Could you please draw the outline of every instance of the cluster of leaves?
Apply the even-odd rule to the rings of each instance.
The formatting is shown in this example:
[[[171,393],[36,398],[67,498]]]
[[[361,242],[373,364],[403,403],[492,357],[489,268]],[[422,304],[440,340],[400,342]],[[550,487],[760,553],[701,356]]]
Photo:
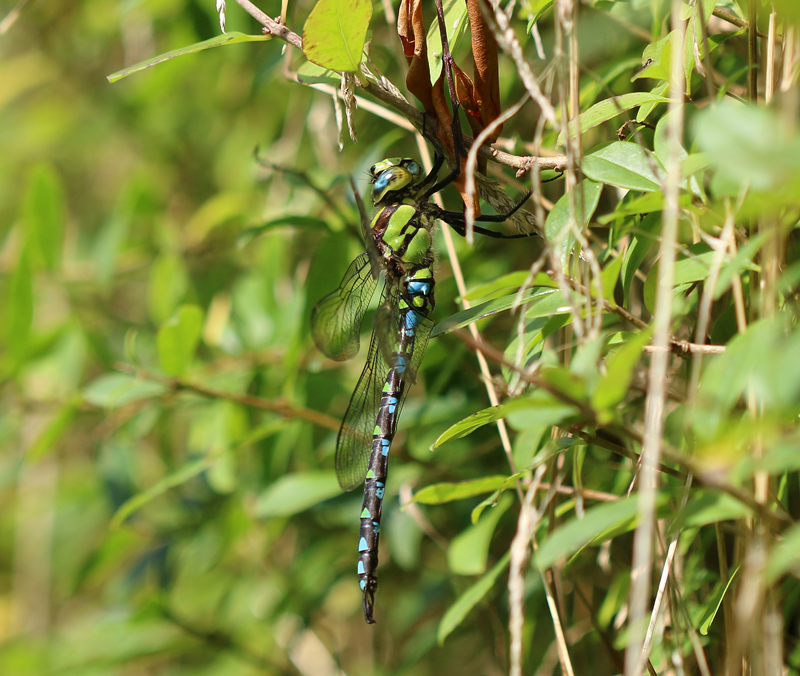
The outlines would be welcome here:
[[[0,672],[18,674],[75,673],[321,673],[340,664],[349,673],[491,673],[506,670],[507,619],[514,611],[508,572],[524,581],[522,645],[526,671],[552,671],[563,656],[552,614],[564,632],[575,672],[621,673],[629,606],[632,536],[640,522],[635,490],[643,447],[653,332],[670,173],[679,166],[677,258],[673,266],[669,370],[655,509],[661,525],[653,547],[660,565],[677,534],[666,612],[652,645],[651,661],[659,671],[679,658],[686,672],[737,660],[762,616],[785,628],[766,648],[782,650],[788,673],[800,673],[797,613],[800,492],[796,421],[800,399],[795,360],[798,270],[793,231],[800,216],[800,138],[796,130],[793,2],[775,3],[776,19],[743,2],[685,2],[680,30],[671,25],[669,0],[595,0],[560,13],[552,0],[521,3],[510,22],[519,43],[487,48],[475,35],[493,35],[496,18],[480,3],[447,3],[444,13],[456,62],[476,56],[472,90],[460,69],[458,94],[474,134],[523,94],[533,71],[551,105],[528,103],[504,128],[521,167],[531,144],[570,155],[569,179],[545,186],[537,206],[544,238],[455,246],[474,307],[455,313],[459,294],[443,254],[437,270],[437,326],[393,448],[383,530],[377,627],[364,628],[354,564],[360,495],[341,495],[332,469],[336,430],[361,364],[333,365],[312,349],[308,324],[309,308],[336,285],[349,260],[361,250],[358,214],[342,176],[389,155],[413,155],[404,133],[364,111],[354,113],[361,143],[337,154],[337,124],[328,98],[284,77],[289,68],[307,84],[342,83],[290,50],[282,73],[280,39],[228,8],[227,35],[213,37],[218,20],[208,2],[178,1],[128,8],[118,17],[99,1],[65,16],[35,4],[8,32],[0,108],[3,331],[3,385],[0,544]],[[402,3],[400,30],[363,3],[298,4],[279,24],[325,27],[331,16],[356,31],[345,62],[327,67],[358,74],[352,85],[408,116],[393,87],[404,81],[441,133],[449,124],[436,21],[423,20],[421,3]],[[491,408],[474,355],[457,329],[476,322],[506,398]],[[748,20],[778,67],[775,84],[748,92]],[[536,509],[535,552],[519,571],[511,550],[526,494]],[[118,76],[213,46],[263,40],[176,60],[109,87],[98,78],[122,59],[135,63]],[[669,114],[671,72],[678,61],[686,102]],[[503,417],[511,428],[510,462],[492,425]],[[754,102],[768,90],[782,93],[771,108]],[[686,121],[683,139],[670,135],[675,114]],[[572,72],[558,55],[577,53]],[[369,22],[369,62],[361,55]]]

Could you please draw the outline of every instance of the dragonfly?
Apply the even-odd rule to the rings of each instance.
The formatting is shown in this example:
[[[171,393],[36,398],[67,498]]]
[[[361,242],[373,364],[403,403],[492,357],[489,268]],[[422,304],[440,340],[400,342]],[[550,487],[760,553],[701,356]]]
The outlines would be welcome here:
[[[357,572],[363,594],[363,607],[366,623],[375,624],[373,613],[377,587],[378,547],[383,498],[385,494],[389,452],[395,435],[398,419],[409,388],[415,381],[433,326],[431,313],[434,308],[433,237],[436,220],[447,222],[458,234],[465,235],[464,213],[446,211],[431,201],[432,196],[454,181],[459,171],[458,166],[441,180],[437,180],[445,158],[437,143],[432,143],[436,155],[430,172],[424,176],[420,164],[413,158],[387,158],[370,167],[372,214],[367,218],[357,194],[367,250],[352,262],[337,289],[319,301],[312,311],[311,324],[315,344],[326,356],[341,362],[357,355],[362,321],[380,280],[382,284],[381,297],[364,369],[353,393],[338,434],[335,459],[336,474],[342,490],[349,491],[364,483],[364,489],[359,536]],[[479,216],[481,222],[503,222],[521,207],[530,193],[505,214]],[[475,232],[497,238],[529,237],[528,234],[507,235],[475,225]]]

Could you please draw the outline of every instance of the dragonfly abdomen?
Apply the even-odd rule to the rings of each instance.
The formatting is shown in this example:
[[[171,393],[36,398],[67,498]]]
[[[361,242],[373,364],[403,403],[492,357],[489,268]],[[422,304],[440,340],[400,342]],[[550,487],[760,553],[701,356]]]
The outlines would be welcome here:
[[[364,593],[364,609],[366,621],[373,624],[372,612],[378,581],[375,574],[378,564],[378,549],[383,500],[385,491],[389,453],[396,429],[398,405],[402,398],[405,385],[404,373],[406,361],[405,352],[396,354],[395,366],[390,370],[382,392],[380,407],[377,415],[365,484],[359,539],[359,558],[357,570],[361,588]]]

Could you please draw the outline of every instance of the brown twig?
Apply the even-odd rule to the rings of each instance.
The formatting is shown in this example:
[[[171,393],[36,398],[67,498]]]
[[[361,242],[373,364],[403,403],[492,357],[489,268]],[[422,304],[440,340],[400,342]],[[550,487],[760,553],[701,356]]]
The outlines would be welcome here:
[[[708,345],[693,343],[670,336],[669,337],[670,346],[669,350],[673,353],[682,356],[701,353],[706,354],[720,354],[726,352],[726,347],[719,345]],[[604,310],[617,315],[629,323],[642,330],[649,328],[649,324],[635,316],[618,304],[613,304],[605,299],[601,299]],[[565,278],[568,285],[574,290],[588,296],[588,292],[585,286],[570,278]],[[653,353],[659,352],[660,348],[656,346],[645,346],[644,351]],[[599,300],[592,293],[592,299],[595,303]]]
[[[590,434],[581,430],[576,427],[563,428],[571,435],[580,438],[588,444],[606,449],[632,460],[637,466],[640,460],[640,456],[631,450],[610,441],[599,436]],[[685,481],[686,474],[662,464],[657,468],[663,473]]]
[[[213,399],[222,399],[234,402],[252,408],[274,412],[285,418],[299,418],[307,420],[319,426],[338,431],[341,422],[327,415],[310,409],[293,405],[281,400],[275,401],[252,395],[238,394],[210,388],[179,378],[171,378],[151,373],[143,369],[122,363],[116,363],[115,368],[119,371],[130,374],[142,379],[160,383],[166,386],[169,391],[177,392],[182,390],[192,392],[201,396]]]
[[[730,23],[740,28],[749,30],[749,23],[724,9],[716,6],[712,13],[713,15]],[[768,38],[762,31],[756,30],[757,37],[762,38]],[[782,42],[782,36],[776,36],[776,41]]]
[[[479,338],[473,337],[469,332],[462,329],[457,329],[451,332],[470,347],[480,352],[493,361],[514,371],[524,381],[546,391],[551,394],[562,402],[574,407],[579,411],[581,415],[591,421],[595,420],[595,412],[590,406],[571,397],[555,387],[545,379],[521,369],[516,365],[506,359],[504,354],[492,345]]]

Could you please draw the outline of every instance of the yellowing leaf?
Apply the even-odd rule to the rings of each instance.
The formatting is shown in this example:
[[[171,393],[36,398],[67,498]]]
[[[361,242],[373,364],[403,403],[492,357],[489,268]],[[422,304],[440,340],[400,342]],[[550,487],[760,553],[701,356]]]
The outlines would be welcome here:
[[[367,31],[372,14],[372,6],[370,0],[320,0],[315,6],[308,18],[303,29],[303,50],[306,57],[312,62],[322,67],[341,72],[358,72]]]

